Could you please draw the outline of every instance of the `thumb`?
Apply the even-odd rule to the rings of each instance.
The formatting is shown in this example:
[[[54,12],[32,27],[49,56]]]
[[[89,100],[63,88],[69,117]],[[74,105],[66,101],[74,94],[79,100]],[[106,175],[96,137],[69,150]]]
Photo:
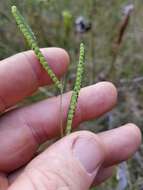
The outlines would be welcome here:
[[[77,132],[65,137],[57,142],[51,146],[45,151],[29,163],[23,172],[20,176],[9,188],[9,190],[19,190],[19,189],[23,190],[27,189],[32,190],[74,190],[88,190],[92,183],[104,159],[104,147],[101,142],[95,134],[85,131]]]

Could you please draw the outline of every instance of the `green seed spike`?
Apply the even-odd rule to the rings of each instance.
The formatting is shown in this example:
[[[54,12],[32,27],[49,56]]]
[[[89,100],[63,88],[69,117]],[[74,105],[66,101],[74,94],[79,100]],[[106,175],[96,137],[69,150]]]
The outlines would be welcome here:
[[[54,83],[61,92],[62,90],[62,85],[60,81],[59,81],[57,77],[48,64],[47,61],[40,50],[36,41],[36,38],[30,27],[26,22],[24,18],[19,11],[16,6],[12,6],[11,10],[13,15],[20,30],[23,34],[29,45],[34,51],[43,68],[44,68]]]
[[[84,69],[85,57],[85,50],[84,45],[82,42],[80,45],[80,53],[78,66],[77,68],[76,79],[74,87],[72,94],[72,95],[69,108],[67,119],[67,124],[65,133],[67,134],[67,135],[71,133],[72,127],[73,118],[75,113],[77,103],[79,94],[81,87],[82,80],[83,76]]]

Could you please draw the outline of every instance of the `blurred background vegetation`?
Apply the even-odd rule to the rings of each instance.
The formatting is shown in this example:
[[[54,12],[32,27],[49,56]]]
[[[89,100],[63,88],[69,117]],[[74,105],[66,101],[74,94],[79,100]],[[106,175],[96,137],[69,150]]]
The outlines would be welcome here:
[[[92,131],[97,132],[114,128],[124,124],[127,122],[133,122],[142,127],[143,119],[143,1],[141,0],[83,0],[0,0],[0,59],[3,59],[16,53],[28,49],[27,45],[23,39],[22,35],[18,31],[13,18],[10,12],[10,8],[13,4],[17,5],[36,34],[39,41],[40,47],[44,47],[57,46],[62,47],[69,52],[71,59],[71,63],[68,73],[65,78],[65,92],[72,88],[73,84],[72,82],[75,77],[76,63],[78,58],[79,44],[81,40],[85,42],[86,46],[86,70],[84,84],[85,86],[93,84],[97,82],[106,80],[111,81],[117,86],[119,94],[119,98],[118,104],[115,109],[95,121],[87,122],[85,126]],[[124,190],[134,190],[136,189],[143,190],[143,144],[132,159],[119,165],[112,179],[96,188],[98,190],[107,189]],[[32,96],[24,100],[24,104],[33,102],[52,96],[57,93],[54,88],[40,88],[38,92]],[[128,16],[127,12],[129,7],[134,7],[133,11]],[[118,39],[122,36],[122,40]],[[80,128],[84,128],[82,124]]]

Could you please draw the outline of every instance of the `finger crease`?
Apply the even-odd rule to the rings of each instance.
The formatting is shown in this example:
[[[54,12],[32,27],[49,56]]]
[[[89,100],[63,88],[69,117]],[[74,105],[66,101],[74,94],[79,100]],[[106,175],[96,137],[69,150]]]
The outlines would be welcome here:
[[[31,133],[33,138],[37,145],[40,145],[41,141],[39,140],[41,139],[39,135],[38,136],[38,132],[35,132],[37,131],[33,128],[35,127],[31,127],[33,126],[26,121],[25,122],[25,126],[30,130],[30,134]]]
[[[4,109],[5,111],[7,107],[8,107],[5,100],[3,100],[5,99],[0,96],[0,112],[4,111]]]
[[[22,53],[26,59],[29,64],[29,65],[31,68],[31,70],[35,79],[36,83],[37,88],[39,86],[39,82],[40,80],[37,73],[35,67],[34,69],[33,63],[29,57],[26,53],[27,52],[22,52]]]
[[[50,180],[52,181],[54,176],[55,179],[59,179],[63,184],[62,187],[68,187],[68,190],[72,189],[71,188],[71,185],[67,182],[69,181],[66,181],[64,177],[57,172],[55,171],[44,171],[44,170],[40,168],[36,168],[35,171],[39,172],[39,173],[43,175],[41,176],[44,176],[47,180],[51,181]]]

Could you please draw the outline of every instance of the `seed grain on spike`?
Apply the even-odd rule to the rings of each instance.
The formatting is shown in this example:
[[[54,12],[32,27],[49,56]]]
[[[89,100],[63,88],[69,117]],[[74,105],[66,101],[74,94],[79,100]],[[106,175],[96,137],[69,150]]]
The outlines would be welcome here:
[[[82,42],[80,45],[80,49],[79,62],[77,68],[76,79],[74,87],[71,98],[68,114],[67,119],[67,124],[65,133],[67,134],[67,135],[71,133],[72,127],[73,118],[75,113],[76,108],[79,94],[81,87],[82,80],[83,76],[84,67],[85,59],[85,50],[84,45]]]
[[[58,78],[57,77],[48,64],[47,61],[40,50],[36,41],[36,38],[32,30],[25,20],[24,18],[19,11],[16,6],[12,6],[11,10],[13,15],[20,30],[23,34],[28,43],[31,48],[32,49],[33,49],[37,57],[41,64],[48,74],[54,83],[61,92],[62,90],[62,85]]]

